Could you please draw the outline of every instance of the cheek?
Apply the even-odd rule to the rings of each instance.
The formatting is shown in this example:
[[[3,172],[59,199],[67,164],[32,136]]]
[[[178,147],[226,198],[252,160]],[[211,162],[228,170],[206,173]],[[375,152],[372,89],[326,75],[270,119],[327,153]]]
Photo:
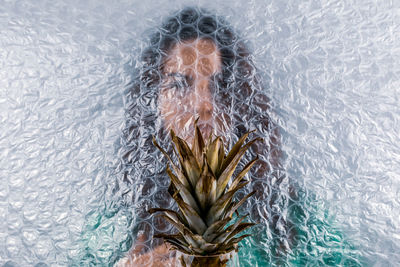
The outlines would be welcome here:
[[[192,112],[193,106],[191,103],[191,97],[190,93],[184,94],[176,92],[173,90],[165,90],[160,93],[158,101],[158,108],[163,116],[168,116],[169,118],[178,116],[188,112]]]
[[[174,97],[172,93],[168,91],[164,91],[160,93],[158,101],[158,108],[160,111],[163,116],[170,114],[175,111],[174,107],[173,102]]]

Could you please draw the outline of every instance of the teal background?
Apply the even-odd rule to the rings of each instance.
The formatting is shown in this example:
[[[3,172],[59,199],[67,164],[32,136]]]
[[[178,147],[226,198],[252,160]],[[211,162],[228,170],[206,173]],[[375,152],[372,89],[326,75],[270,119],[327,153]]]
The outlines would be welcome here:
[[[350,236],[345,234],[344,227],[335,222],[335,216],[317,199],[315,195],[309,193],[309,197],[304,191],[298,195],[301,197],[296,202],[289,200],[288,215],[287,219],[293,223],[296,233],[291,251],[276,256],[278,249],[275,241],[266,231],[256,232],[252,232],[253,236],[241,242],[242,249],[238,252],[241,266],[251,267],[252,266],[368,266],[362,257],[360,247],[356,245],[356,241]],[[263,243],[265,247],[270,247],[269,251],[260,249],[259,243]]]

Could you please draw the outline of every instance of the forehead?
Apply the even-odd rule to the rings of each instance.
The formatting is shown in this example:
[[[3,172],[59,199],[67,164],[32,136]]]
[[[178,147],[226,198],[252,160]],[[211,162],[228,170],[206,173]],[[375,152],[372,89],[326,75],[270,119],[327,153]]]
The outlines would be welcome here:
[[[221,70],[221,60],[219,51],[217,46],[212,40],[208,39],[196,39],[190,40],[181,43],[177,43],[171,50],[169,54],[164,63],[163,70],[165,73],[178,72],[186,73],[195,71],[195,72],[205,76],[210,75],[217,72]]]

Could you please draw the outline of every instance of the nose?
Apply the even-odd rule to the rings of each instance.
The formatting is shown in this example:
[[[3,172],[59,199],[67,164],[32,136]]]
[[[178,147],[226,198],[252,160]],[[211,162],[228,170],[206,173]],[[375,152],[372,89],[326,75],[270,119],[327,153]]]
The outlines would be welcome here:
[[[212,94],[210,89],[209,82],[207,79],[203,79],[196,84],[195,94],[196,92],[195,110],[197,114],[200,118],[200,120],[204,121],[208,121],[212,117],[213,109],[213,103]]]

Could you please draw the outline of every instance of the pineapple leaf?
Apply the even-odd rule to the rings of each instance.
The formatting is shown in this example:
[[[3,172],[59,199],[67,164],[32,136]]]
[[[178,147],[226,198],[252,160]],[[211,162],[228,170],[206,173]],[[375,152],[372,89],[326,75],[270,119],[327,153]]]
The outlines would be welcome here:
[[[218,148],[218,165],[217,169],[215,173],[216,177],[220,177],[219,176],[222,171],[222,165],[224,161],[225,157],[225,152],[223,140],[221,140],[221,142]]]
[[[172,250],[177,250],[181,251],[181,252],[186,254],[190,254],[191,252],[188,248],[187,250],[188,245],[182,246],[172,240],[166,239],[165,241],[171,244],[172,246]]]
[[[218,236],[217,236],[211,241],[218,243],[223,243],[223,242],[231,233],[248,215],[249,214],[246,214],[238,219],[233,225],[231,225],[222,232],[220,232]]]
[[[238,243],[243,239],[247,237],[251,236],[251,234],[247,234],[240,236],[236,238],[232,238],[230,239],[225,243],[228,247]]]
[[[213,132],[211,131],[210,133],[206,144],[207,146],[212,142]]]
[[[207,211],[207,207],[211,204],[215,202],[216,196],[217,181],[216,179],[210,171],[209,168],[208,164],[204,158],[203,168],[202,175],[201,173],[200,178],[196,186],[196,195],[198,200],[199,200],[202,211]]]
[[[197,123],[199,119],[199,116],[195,121],[195,135],[193,140],[192,149],[193,153],[197,160],[200,165],[203,161],[202,156],[203,158],[203,151],[205,147],[205,143],[204,142],[203,137],[197,125]]]
[[[239,162],[242,157],[248,148],[255,142],[261,139],[262,138],[255,138],[242,147],[238,150],[237,154],[235,154],[233,158],[229,161],[229,165],[227,165],[227,166],[221,174],[218,179],[217,194],[217,198],[221,196],[224,193],[226,186],[228,183],[235,170],[235,169]],[[227,158],[224,162],[224,163],[228,161]],[[236,145],[235,143],[234,148]]]
[[[193,239],[197,242],[199,248],[205,252],[207,252],[207,251],[211,249],[214,244],[207,243],[204,239],[203,236],[199,235],[195,235],[194,237],[193,235]],[[212,248],[214,249],[216,248],[214,247]],[[206,251],[204,250],[208,250]]]
[[[213,133],[209,135],[208,140],[204,139],[197,124],[200,118],[194,121],[195,131],[191,149],[184,139],[176,136],[173,130],[170,131],[172,140],[174,144],[173,151],[179,160],[180,168],[172,162],[171,158],[157,143],[153,136],[153,143],[167,158],[171,166],[167,165],[166,171],[171,181],[169,186],[168,191],[179,207],[179,212],[161,208],[150,209],[149,213],[161,212],[160,216],[169,222],[178,230],[178,234],[159,234],[154,236],[163,239],[175,249],[191,255],[216,255],[229,252],[238,249],[238,242],[250,235],[235,236],[255,224],[242,221],[249,215],[240,217],[237,210],[255,191],[247,195],[238,202],[233,202],[233,197],[238,191],[249,183],[244,178],[254,164],[258,160],[258,156],[247,164],[232,181],[231,187],[226,187],[230,182],[239,162],[249,147],[260,138],[256,138],[245,144],[245,140],[252,131],[244,134],[225,157],[224,141],[222,137],[218,135],[213,141]],[[234,212],[239,218],[236,222],[229,226],[226,225],[232,220]]]
[[[189,187],[189,184],[186,178],[179,168],[174,164],[172,160],[167,153],[156,141],[155,137],[153,135],[153,144],[166,156],[170,163],[174,171],[177,175],[177,176],[181,183],[185,185],[185,187]]]
[[[221,137],[217,137],[207,148],[206,154],[207,158],[207,162],[208,162],[214,174],[217,173],[219,166],[219,159],[218,161],[219,153],[219,149],[221,145]]]
[[[187,143],[182,139],[178,137],[174,134],[173,130],[171,130],[171,133],[172,139],[176,147],[181,160],[181,164],[183,168],[187,175],[188,179],[190,182],[192,186],[192,188],[195,188],[198,179],[200,174],[200,169],[199,164],[196,159]]]
[[[224,210],[223,214],[221,218],[228,218],[233,216],[228,216],[228,210],[229,212],[232,208],[236,203],[237,202],[232,201],[228,204],[227,204]],[[239,217],[239,215],[237,212],[237,216]]]
[[[256,158],[249,162],[235,178],[232,183],[229,190],[232,188],[233,188],[239,183],[243,180],[242,179],[251,168],[254,164],[259,158],[257,154]]]
[[[167,173],[169,176],[171,180],[171,181],[175,187],[179,192],[179,193],[183,200],[184,201],[190,205],[199,215],[201,211],[196,201],[191,193],[180,181],[171,171],[168,167],[167,169]]]
[[[164,218],[168,221],[180,232],[182,236],[189,245],[188,247],[192,248],[198,248],[199,246],[196,240],[197,239],[193,237],[196,235],[188,228],[183,224],[180,222],[175,221],[171,218],[164,214],[159,215]]]
[[[221,196],[214,204],[207,213],[206,220],[207,225],[210,225],[216,221],[219,220],[224,210],[228,203],[232,201],[232,198],[237,191],[243,187],[248,184],[248,182],[245,182],[238,184],[238,186],[234,189]]]
[[[182,200],[182,199],[175,197],[175,201],[176,201],[180,210],[190,226],[190,228],[194,230],[197,234],[203,234],[207,227],[203,220],[195,210],[189,205]]]
[[[188,227],[188,223],[184,217],[183,217],[177,212],[173,210],[161,208],[152,208],[148,210],[148,213],[152,214],[157,212],[161,212],[165,215],[169,217],[177,222],[181,223],[185,226]]]
[[[220,245],[217,252],[214,254],[217,255],[228,253],[234,250],[237,250],[237,244],[233,243],[227,245],[223,244],[220,244]]]
[[[227,217],[227,218],[218,221],[209,226],[205,233],[203,235],[204,239],[208,242],[209,242],[213,241],[216,236],[221,233],[221,232],[226,225],[226,224],[232,219]]]
[[[251,133],[256,131],[255,129],[244,134],[234,145],[229,152],[224,161],[221,167],[221,170],[219,171],[224,171],[225,169],[230,163],[236,155],[237,155],[245,140],[248,136]]]
[[[184,238],[183,238],[181,233],[177,234],[172,234],[174,235],[160,233],[158,234],[154,234],[154,237],[157,238],[162,238],[167,241],[173,244],[174,245],[178,245],[183,247],[187,247],[188,245],[188,244]]]
[[[188,248],[194,251],[196,251],[196,249],[199,249],[198,237],[196,236],[199,236],[194,234],[190,231],[188,232],[184,232],[183,236],[186,241],[187,241],[189,245]]]
[[[224,233],[217,237],[213,242],[218,243],[229,243],[226,241],[230,239],[233,237],[237,234],[241,232],[254,225],[256,224],[252,223],[240,223],[244,218],[239,222],[239,221],[227,228]]]
[[[208,252],[212,252],[214,251],[218,248],[219,244],[208,243],[204,243],[206,244],[201,245],[200,249],[202,249],[205,253],[206,255]]]
[[[168,214],[168,216],[177,220],[178,221],[182,221],[182,218],[176,211],[168,209],[162,208],[150,208],[148,211],[148,213],[152,214],[158,212],[162,212]]]
[[[250,223],[246,222],[248,223],[242,223],[236,226],[236,227],[231,229],[231,233],[230,234],[227,238],[227,240],[231,239],[232,238],[238,234],[239,233],[247,229],[252,226],[257,225],[254,223]]]
[[[227,208],[226,215],[224,216],[228,217],[232,217],[234,212],[237,212],[237,210],[247,199],[253,195],[256,191],[253,191],[247,195],[243,198],[237,203],[232,206],[228,209]]]
[[[158,216],[163,218],[170,222],[184,237],[185,235],[185,233],[190,232],[193,234],[190,229],[181,222],[173,217],[168,216],[168,213],[163,213],[159,215]]]

